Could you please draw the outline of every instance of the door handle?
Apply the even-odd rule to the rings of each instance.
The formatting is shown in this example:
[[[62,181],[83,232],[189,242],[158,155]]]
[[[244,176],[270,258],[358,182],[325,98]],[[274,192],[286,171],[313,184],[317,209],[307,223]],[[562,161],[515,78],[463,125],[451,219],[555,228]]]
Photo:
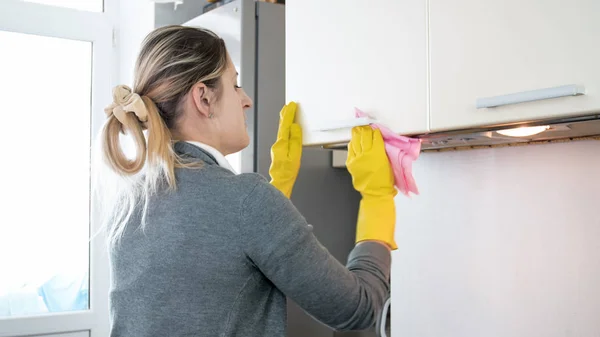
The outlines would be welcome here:
[[[585,87],[576,85],[565,85],[563,86],[527,91],[504,95],[491,97],[479,98],[476,101],[476,109],[490,108],[507,105],[557,98],[562,97],[584,95],[585,93]]]
[[[391,297],[388,297],[386,301],[385,302],[380,315],[377,319],[376,328],[376,332],[378,337],[391,337],[387,334],[390,330],[391,329],[387,329],[387,325],[389,325],[388,320],[388,316],[390,316]]]

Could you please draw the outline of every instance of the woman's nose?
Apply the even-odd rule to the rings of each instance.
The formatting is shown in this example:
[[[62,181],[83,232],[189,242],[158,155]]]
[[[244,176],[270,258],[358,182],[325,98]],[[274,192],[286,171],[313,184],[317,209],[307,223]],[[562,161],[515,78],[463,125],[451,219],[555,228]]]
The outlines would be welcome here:
[[[244,91],[242,100],[243,108],[246,109],[251,108],[253,106],[253,102]]]

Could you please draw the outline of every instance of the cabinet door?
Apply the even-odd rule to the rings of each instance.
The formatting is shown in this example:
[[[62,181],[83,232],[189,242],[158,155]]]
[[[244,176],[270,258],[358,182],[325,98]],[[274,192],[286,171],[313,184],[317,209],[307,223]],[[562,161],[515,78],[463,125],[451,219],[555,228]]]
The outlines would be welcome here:
[[[386,1],[382,2],[335,0],[287,0],[286,5],[286,100],[299,102],[299,120],[304,129],[304,145],[320,145],[347,142],[350,138],[350,127],[324,132],[315,130],[331,123],[342,123],[354,119],[354,107],[359,108],[400,134],[422,133],[427,131],[427,61],[426,38],[426,0]]]
[[[600,110],[600,22],[600,1],[596,0],[430,0],[431,113],[430,128],[434,131],[471,127],[484,124],[499,124],[590,113]],[[552,96],[552,90],[539,90],[576,84],[585,87],[585,95],[547,99],[504,105],[492,108],[476,108],[476,99],[516,94],[518,100],[536,95]]]

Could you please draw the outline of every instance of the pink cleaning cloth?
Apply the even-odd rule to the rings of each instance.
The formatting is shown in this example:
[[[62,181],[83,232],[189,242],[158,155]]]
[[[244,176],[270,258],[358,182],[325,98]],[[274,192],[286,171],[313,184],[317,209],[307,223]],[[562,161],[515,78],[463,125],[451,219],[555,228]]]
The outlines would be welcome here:
[[[413,161],[417,160],[419,156],[421,148],[421,141],[418,139],[410,138],[398,135],[386,127],[379,124],[371,124],[372,129],[380,129],[385,145],[385,149],[393,171],[395,180],[395,185],[404,195],[409,196],[409,193],[419,194],[417,186],[412,174],[412,165]],[[368,115],[355,107],[355,113],[356,117],[369,117]]]

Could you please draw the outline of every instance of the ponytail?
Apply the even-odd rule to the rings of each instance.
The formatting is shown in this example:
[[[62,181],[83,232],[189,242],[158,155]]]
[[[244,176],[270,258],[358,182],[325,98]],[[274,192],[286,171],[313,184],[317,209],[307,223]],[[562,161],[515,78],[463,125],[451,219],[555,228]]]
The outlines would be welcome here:
[[[171,134],[160,115],[156,105],[148,96],[140,96],[132,91],[129,87],[123,85],[113,88],[113,103],[105,109],[107,119],[101,135],[103,161],[117,177],[123,181],[116,183],[123,186],[119,192],[115,193],[112,200],[104,203],[104,207],[111,205],[110,209],[102,213],[110,213],[110,217],[103,219],[109,230],[109,245],[117,243],[123,233],[126,224],[140,198],[144,205],[144,212],[142,216],[142,227],[144,224],[149,196],[157,192],[160,187],[165,183],[169,189],[176,189],[175,171],[176,163],[181,163],[173,149]],[[120,134],[132,135],[136,149],[135,159],[128,159],[122,149]],[[134,184],[122,184],[124,180]],[[138,175],[143,170],[144,176]],[[147,140],[144,133],[147,129]],[[102,180],[96,183],[103,184]]]
[[[105,109],[108,118],[103,133],[103,154],[106,162],[114,172],[122,176],[131,176],[140,172],[148,161],[149,167],[154,168],[162,166],[163,173],[170,188],[175,188],[174,170],[175,162],[171,136],[170,132],[163,121],[154,102],[150,98],[133,93],[129,87],[123,85],[115,87],[113,91],[113,103]],[[136,146],[136,156],[132,161],[126,157],[121,147],[120,138],[121,133],[132,135]],[[148,130],[148,140],[146,140],[143,130]]]
[[[146,158],[146,142],[142,128],[136,117],[131,114],[126,114],[125,120],[121,123],[114,115],[110,116],[103,131],[103,153],[106,161],[113,171],[121,175],[133,175],[139,172],[144,166]],[[132,135],[134,139],[136,147],[136,156],[134,160],[127,159],[121,147],[120,138],[121,133]]]
[[[151,167],[162,167],[162,173],[170,189],[176,189],[175,173],[174,169],[180,161],[174,152],[172,144],[173,144],[171,133],[164,122],[159,113],[156,105],[148,96],[141,96],[144,102],[148,112],[148,120],[147,124],[148,130],[148,144],[147,159]]]

